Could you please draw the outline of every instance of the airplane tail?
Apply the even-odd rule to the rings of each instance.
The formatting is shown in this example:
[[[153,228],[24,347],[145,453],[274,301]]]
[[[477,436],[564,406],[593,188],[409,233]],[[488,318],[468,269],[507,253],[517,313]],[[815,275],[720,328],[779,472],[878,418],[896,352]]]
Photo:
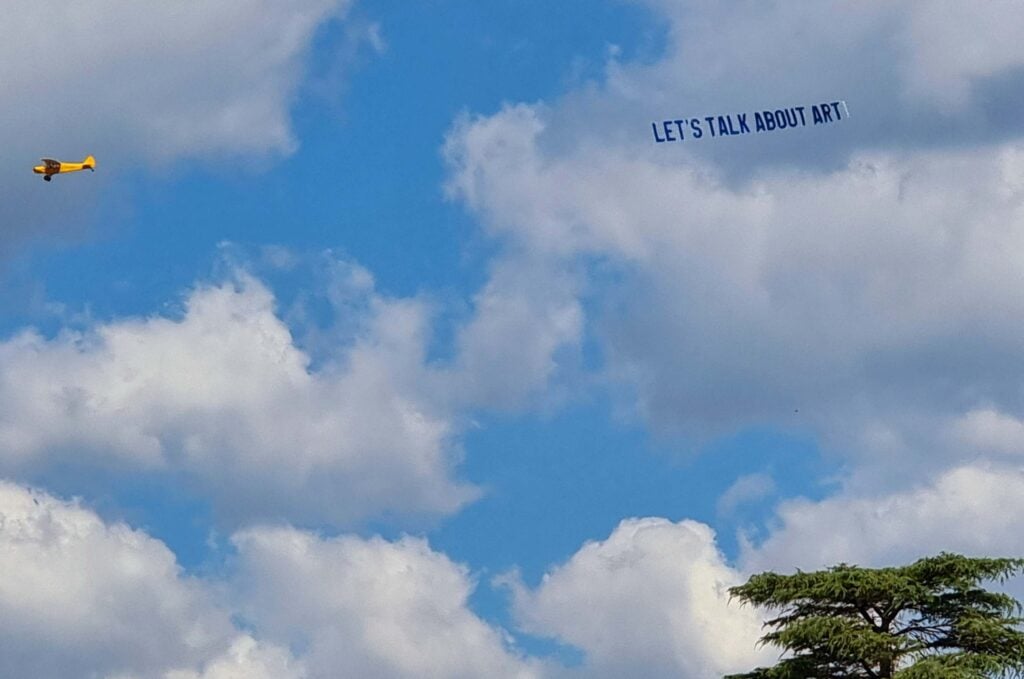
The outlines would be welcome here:
[[[82,163],[83,167],[87,168],[91,170],[95,170],[96,161],[92,155],[88,155]]]

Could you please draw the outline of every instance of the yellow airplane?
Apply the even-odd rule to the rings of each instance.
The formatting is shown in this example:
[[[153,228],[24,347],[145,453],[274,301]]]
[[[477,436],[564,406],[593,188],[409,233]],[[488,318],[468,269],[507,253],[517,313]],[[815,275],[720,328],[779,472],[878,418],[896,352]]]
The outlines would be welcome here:
[[[89,155],[83,161],[78,163],[72,162],[64,162],[46,158],[41,159],[43,164],[35,166],[32,170],[37,174],[42,174],[45,181],[51,181],[53,175],[60,173],[64,173],[80,171],[87,169],[94,172],[96,163],[93,156]]]

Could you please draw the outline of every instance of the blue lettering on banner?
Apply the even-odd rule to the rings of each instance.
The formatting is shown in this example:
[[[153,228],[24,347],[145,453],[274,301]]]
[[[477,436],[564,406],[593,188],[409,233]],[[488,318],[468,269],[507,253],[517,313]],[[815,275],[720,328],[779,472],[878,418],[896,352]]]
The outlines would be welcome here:
[[[708,124],[708,126],[711,136],[714,137],[716,136],[715,131],[714,124],[714,116],[706,116],[705,120]]]
[[[665,137],[666,141],[677,141],[675,137],[672,136],[672,132],[670,126],[671,121],[663,121],[663,130]]]
[[[682,142],[689,139],[696,140],[703,138],[706,132],[712,137],[740,136],[755,133],[764,133],[806,127],[810,124],[817,125],[836,123],[850,117],[845,101],[838,100],[810,105],[810,119],[806,113],[808,106],[795,106],[754,111],[752,115],[747,112],[740,112],[698,117],[667,119],[653,122],[651,126],[655,143]],[[749,121],[753,117],[753,131]]]
[[[730,126],[726,124],[726,119],[722,116],[718,116],[718,124],[719,134],[722,136],[731,136],[731,131]]]

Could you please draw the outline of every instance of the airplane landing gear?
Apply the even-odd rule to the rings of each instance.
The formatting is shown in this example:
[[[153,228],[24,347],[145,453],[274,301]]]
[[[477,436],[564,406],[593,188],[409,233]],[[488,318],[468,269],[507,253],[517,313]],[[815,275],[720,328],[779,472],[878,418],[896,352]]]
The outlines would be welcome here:
[[[52,180],[52,175],[44,175],[43,180],[49,182]]]

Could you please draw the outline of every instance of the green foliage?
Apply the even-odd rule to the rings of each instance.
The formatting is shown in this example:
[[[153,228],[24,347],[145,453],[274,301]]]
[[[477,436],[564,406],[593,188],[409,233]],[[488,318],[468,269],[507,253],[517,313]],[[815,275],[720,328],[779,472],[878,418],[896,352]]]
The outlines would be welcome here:
[[[1020,630],[1022,606],[1011,596],[979,588],[981,581],[1002,581],[1024,571],[1024,559],[971,558],[945,553],[902,567],[868,569],[842,564],[823,571],[785,576],[769,572],[753,576],[746,584],[730,589],[732,597],[779,613],[764,624],[769,630],[761,641],[788,652],[776,666],[732,676],[728,679],[966,679],[1024,676],[1024,633]]]

